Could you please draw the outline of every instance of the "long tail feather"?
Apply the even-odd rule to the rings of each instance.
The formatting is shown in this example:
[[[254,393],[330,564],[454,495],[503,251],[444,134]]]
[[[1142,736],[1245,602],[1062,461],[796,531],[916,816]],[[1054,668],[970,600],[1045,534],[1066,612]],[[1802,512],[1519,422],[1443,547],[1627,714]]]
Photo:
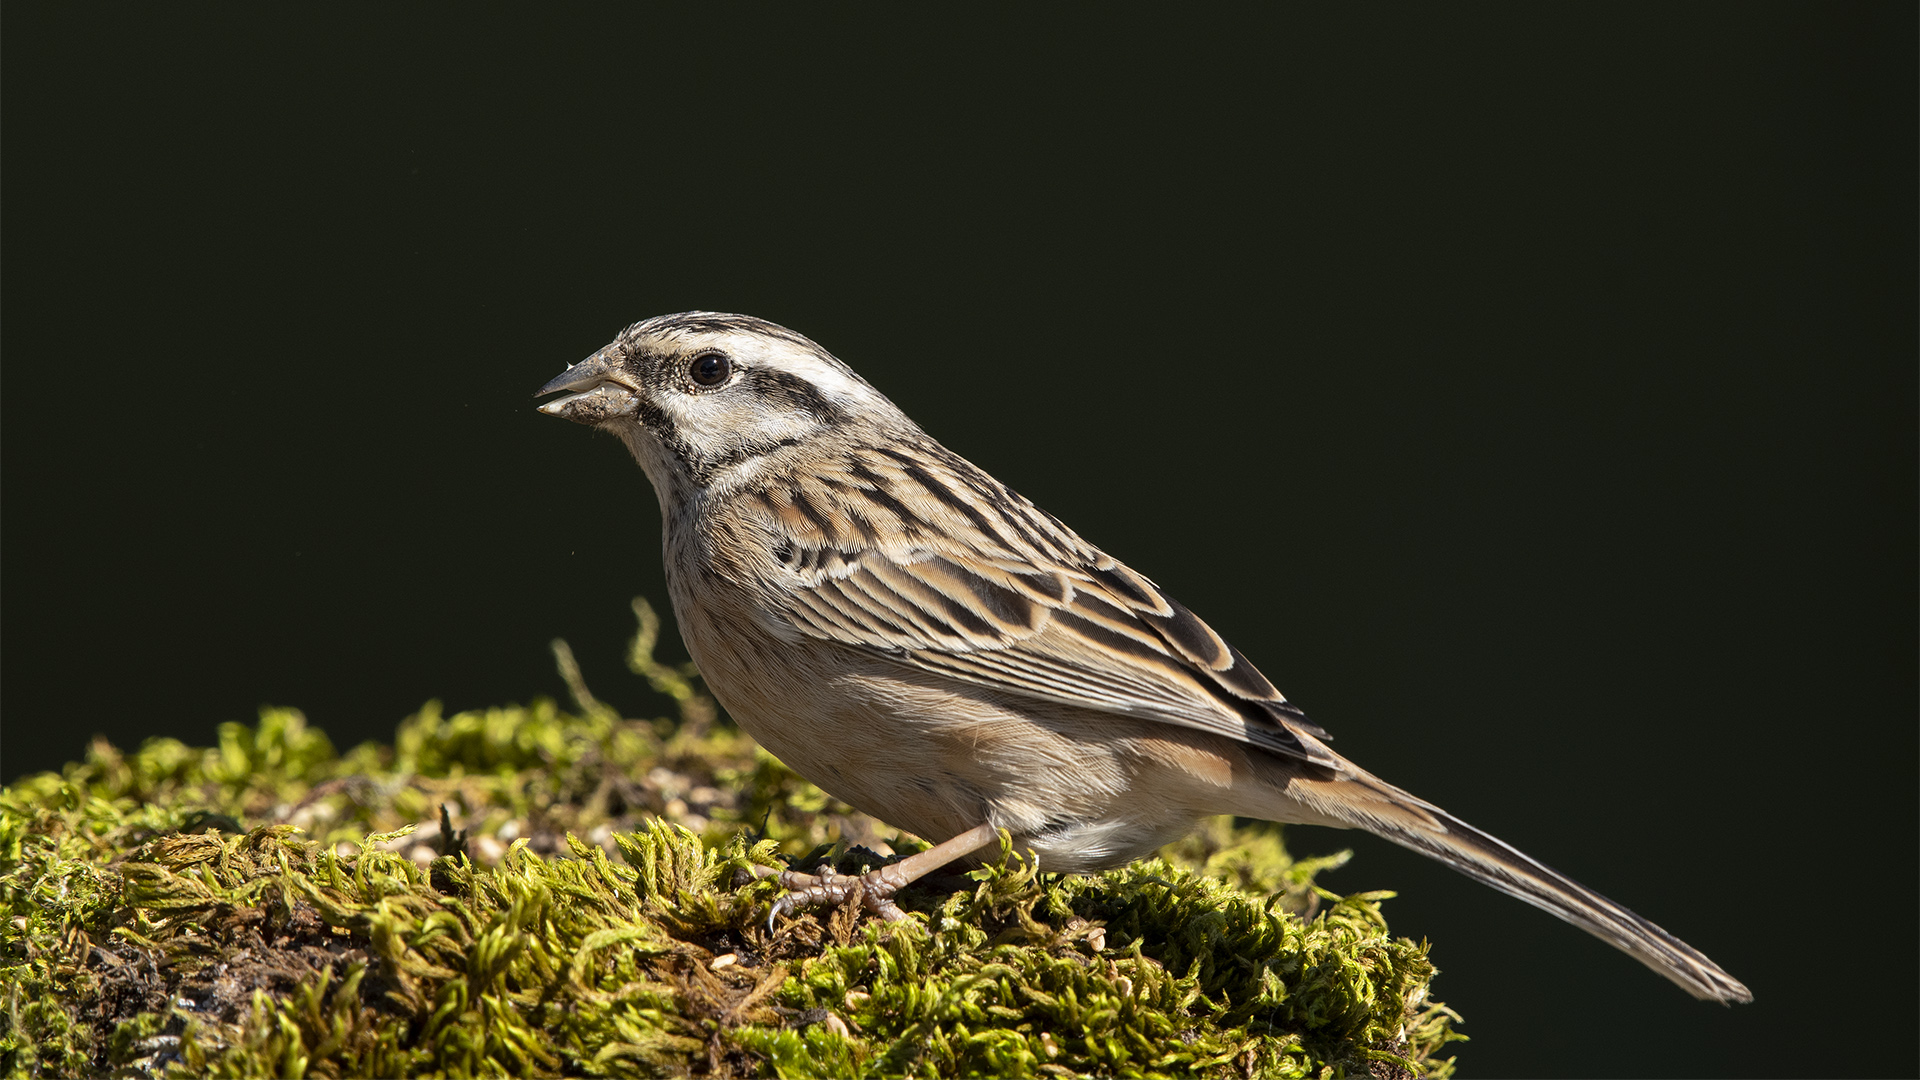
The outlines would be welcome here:
[[[1444,811],[1357,768],[1334,779],[1293,778],[1287,793],[1324,815],[1328,822],[1362,829],[1433,858],[1474,879],[1585,930],[1634,957],[1697,998],[1729,1004],[1752,1001],[1751,991],[1703,954],[1645,918]]]

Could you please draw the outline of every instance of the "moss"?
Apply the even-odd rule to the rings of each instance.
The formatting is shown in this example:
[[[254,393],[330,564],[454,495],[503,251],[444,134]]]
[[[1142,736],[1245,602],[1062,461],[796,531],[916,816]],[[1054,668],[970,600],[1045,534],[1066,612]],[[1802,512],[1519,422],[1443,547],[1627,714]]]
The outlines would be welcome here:
[[[1047,875],[1005,853],[995,866],[907,891],[908,923],[877,923],[851,905],[765,926],[777,886],[747,868],[830,859],[850,873],[922,846],[824,795],[773,760],[718,715],[691,672],[652,659],[658,620],[641,602],[632,668],[678,707],[674,719],[630,721],[592,695],[563,642],[554,651],[575,700],[447,715],[434,702],[401,724],[392,743],[339,752],[294,710],[266,709],[255,726],[224,725],[211,749],[155,738],[130,754],[96,741],[83,761],[0,790],[0,1071],[8,1075],[224,1076],[589,1075],[1448,1075],[1454,1013],[1428,999],[1427,947],[1389,935],[1375,894],[1340,897],[1314,886],[1313,875],[1346,859],[1290,860],[1276,826],[1219,820],[1150,861],[1096,876]]]

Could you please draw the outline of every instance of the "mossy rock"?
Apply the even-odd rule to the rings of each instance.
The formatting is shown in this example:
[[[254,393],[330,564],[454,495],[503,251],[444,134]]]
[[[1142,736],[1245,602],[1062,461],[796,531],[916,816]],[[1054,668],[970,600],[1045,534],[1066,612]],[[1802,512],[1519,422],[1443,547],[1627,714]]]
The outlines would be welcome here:
[[[674,720],[626,720],[591,695],[562,642],[555,649],[576,702],[570,714],[549,701],[445,717],[435,703],[402,723],[391,746],[366,744],[341,755],[294,710],[265,709],[257,726],[224,725],[213,749],[155,738],[130,754],[97,742],[83,762],[0,789],[0,1071],[10,1076],[781,1075],[1447,1076],[1455,1014],[1429,998],[1427,946],[1390,936],[1375,893],[1341,897],[1313,885],[1314,874],[1346,859],[1290,860],[1273,824],[1220,820],[1153,860],[1097,875],[1051,875],[1008,855],[965,876],[921,882],[901,896],[909,921],[879,923],[852,904],[766,925],[778,886],[748,868],[829,861],[850,873],[924,847],[807,785],[721,718],[690,672],[653,661],[657,619],[637,602],[642,624],[631,665],[680,706]]]

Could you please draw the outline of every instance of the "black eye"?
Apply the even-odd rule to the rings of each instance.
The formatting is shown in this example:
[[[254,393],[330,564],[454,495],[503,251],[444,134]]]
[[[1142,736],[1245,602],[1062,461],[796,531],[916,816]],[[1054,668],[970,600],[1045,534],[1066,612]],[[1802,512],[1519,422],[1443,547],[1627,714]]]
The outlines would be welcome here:
[[[724,354],[708,353],[695,358],[690,365],[690,375],[695,382],[704,386],[716,386],[726,381],[732,373],[731,361]]]

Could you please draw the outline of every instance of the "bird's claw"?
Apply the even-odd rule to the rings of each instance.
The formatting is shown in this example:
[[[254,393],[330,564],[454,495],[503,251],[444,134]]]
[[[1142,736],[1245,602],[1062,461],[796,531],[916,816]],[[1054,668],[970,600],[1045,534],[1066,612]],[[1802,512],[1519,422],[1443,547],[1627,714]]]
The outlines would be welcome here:
[[[789,870],[776,872],[780,882],[788,891],[774,902],[768,918],[768,932],[772,934],[777,917],[818,906],[837,906],[858,892],[864,908],[886,921],[897,921],[907,917],[891,899],[900,886],[883,873],[884,868],[859,875],[840,874],[832,865],[820,864],[812,875]]]

